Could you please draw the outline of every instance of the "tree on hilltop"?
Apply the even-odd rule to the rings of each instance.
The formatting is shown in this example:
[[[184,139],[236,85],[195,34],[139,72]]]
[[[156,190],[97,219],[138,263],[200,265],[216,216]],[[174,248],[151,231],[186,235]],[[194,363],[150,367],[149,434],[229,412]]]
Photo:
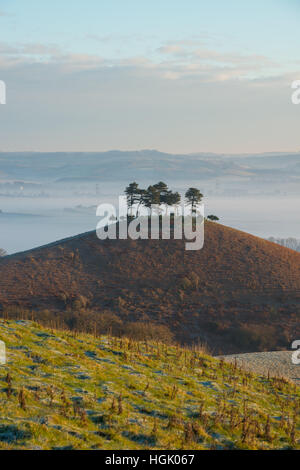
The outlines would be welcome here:
[[[168,213],[168,207],[175,207],[177,212],[177,208],[181,201],[181,196],[179,192],[174,192],[169,189],[167,184],[161,181],[145,189],[139,188],[139,184],[135,182],[131,183],[126,187],[125,192],[127,198],[128,214],[133,217],[133,207],[136,206],[136,212],[135,216],[138,217],[140,208],[142,206],[151,209],[151,206],[155,206],[159,208],[159,213],[162,214],[162,205],[166,207],[166,213]],[[202,201],[203,195],[198,188],[189,188],[185,194],[187,204],[191,206],[192,215],[196,214],[197,210],[197,205]]]
[[[215,215],[208,215],[207,218],[208,220],[213,221],[218,221],[220,220],[219,217],[218,217]]]
[[[127,198],[127,202],[128,212],[130,212],[131,217],[132,215],[133,207],[138,201],[139,203],[140,191],[138,183],[134,182],[132,184],[131,182],[127,188],[126,186],[125,193]]]
[[[174,206],[177,212],[177,208],[181,201],[181,197],[180,193],[176,192],[169,191],[167,195],[166,196],[165,203],[166,201],[167,208],[168,210],[168,206]]]
[[[143,196],[143,205],[146,207],[151,209],[151,206],[155,205],[156,206],[160,206],[161,202],[161,199],[160,192],[154,185],[150,185],[145,192]]]
[[[185,194],[185,196],[187,204],[191,206],[191,211],[192,215],[196,213],[197,205],[202,201],[203,195],[198,188],[189,188]]]

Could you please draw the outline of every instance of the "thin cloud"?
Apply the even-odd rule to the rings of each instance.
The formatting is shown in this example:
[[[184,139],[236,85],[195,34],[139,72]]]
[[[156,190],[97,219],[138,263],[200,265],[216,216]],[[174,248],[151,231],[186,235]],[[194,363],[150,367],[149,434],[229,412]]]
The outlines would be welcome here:
[[[164,62],[174,66],[180,65],[181,69],[181,75],[186,72],[189,76],[191,73],[198,74],[201,70],[211,68],[213,71],[217,66],[221,69],[225,69],[226,73],[221,72],[220,76],[222,80],[233,77],[246,78],[252,74],[257,73],[267,73],[268,70],[275,69],[281,67],[276,63],[265,56],[257,55],[244,55],[231,53],[231,54],[221,52],[204,47],[196,48],[194,44],[190,45],[182,45],[176,41],[173,45],[170,43],[157,49],[157,53],[163,57],[168,57]]]
[[[96,56],[72,54],[62,54],[46,62],[40,60],[33,63],[26,57],[13,68],[4,69],[1,63],[2,77],[11,89],[9,106],[4,109],[2,148],[54,150],[97,150],[105,148],[149,148],[155,147],[165,150],[191,152],[201,148],[217,151],[249,151],[268,150],[270,145],[279,148],[298,148],[297,139],[298,108],[290,103],[290,77],[264,78],[252,80],[237,80],[238,69],[197,64],[182,65],[165,62],[156,63],[141,56],[122,61],[106,61]]]
[[[124,44],[122,43],[141,42],[148,42],[146,41],[151,40],[155,39],[155,36],[153,35],[130,34],[116,34],[102,35],[93,34],[89,34],[85,35],[85,39],[87,39],[106,44],[109,43],[117,43]]]
[[[235,79],[246,80],[280,75],[280,66],[267,57],[260,55],[245,55],[234,53],[225,53],[199,45],[176,41],[162,45],[151,54],[124,58],[104,58],[96,54],[88,54],[68,53],[54,44],[29,43],[12,45],[0,42],[0,49],[1,57],[0,61],[2,69],[23,65],[36,65],[40,63],[46,66],[52,66],[57,65],[60,70],[65,72],[88,71],[101,71],[105,69],[118,70],[124,69],[129,70],[138,77],[154,75],[165,80],[195,79],[201,82],[215,82]]]

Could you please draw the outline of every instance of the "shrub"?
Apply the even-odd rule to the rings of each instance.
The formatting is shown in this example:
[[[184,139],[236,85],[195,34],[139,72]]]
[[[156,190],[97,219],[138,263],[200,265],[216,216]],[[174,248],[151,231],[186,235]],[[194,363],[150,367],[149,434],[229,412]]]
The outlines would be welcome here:
[[[276,329],[271,326],[251,325],[230,329],[228,333],[230,340],[237,346],[246,350],[254,351],[265,350],[271,350],[275,348],[278,341]]]

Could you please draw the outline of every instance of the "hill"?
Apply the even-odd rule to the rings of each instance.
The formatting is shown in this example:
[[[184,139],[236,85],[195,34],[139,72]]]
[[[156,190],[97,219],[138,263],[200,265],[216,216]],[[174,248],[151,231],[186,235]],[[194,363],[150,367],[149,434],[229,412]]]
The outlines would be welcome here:
[[[275,244],[218,224],[206,222],[204,248],[199,251],[185,252],[183,240],[113,240],[99,241],[94,231],[33,250],[4,258],[0,262],[0,305],[4,316],[16,308],[34,310],[40,318],[50,318],[81,330],[85,324],[92,324],[102,332],[109,326],[115,333],[128,323],[147,322],[168,327],[177,340],[184,343],[206,342],[214,352],[229,353],[278,349],[288,349],[291,342],[299,337],[300,254]]]
[[[119,339],[108,336],[95,337],[87,335],[56,331],[43,328],[31,322],[17,321],[0,321],[0,339],[6,342],[8,363],[0,368],[0,449],[172,449],[276,449],[299,448],[299,415],[297,409],[300,397],[299,388],[283,379],[259,377],[243,371],[234,365],[212,358],[197,349],[189,350],[152,342],[136,342],[125,338]]]
[[[132,180],[144,181],[155,180],[184,181],[207,181],[211,179],[224,177],[234,185],[237,179],[249,188],[249,180],[261,183],[262,178],[264,188],[272,182],[278,189],[284,181],[285,189],[288,182],[296,189],[300,170],[300,153],[248,154],[233,155],[205,153],[183,154],[173,154],[152,150],[146,150],[126,151],[113,150],[105,152],[0,152],[0,175],[7,181],[21,181],[29,183],[38,182],[56,182],[64,185],[81,182],[126,182]]]

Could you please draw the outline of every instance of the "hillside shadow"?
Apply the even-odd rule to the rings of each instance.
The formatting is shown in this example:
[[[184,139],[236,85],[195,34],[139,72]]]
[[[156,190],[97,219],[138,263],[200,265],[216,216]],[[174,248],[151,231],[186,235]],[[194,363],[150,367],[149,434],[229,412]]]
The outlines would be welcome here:
[[[0,425],[0,442],[3,442],[10,443],[22,440],[26,440],[30,438],[31,437],[31,433],[22,429],[18,428],[17,426],[12,424],[13,425]]]

